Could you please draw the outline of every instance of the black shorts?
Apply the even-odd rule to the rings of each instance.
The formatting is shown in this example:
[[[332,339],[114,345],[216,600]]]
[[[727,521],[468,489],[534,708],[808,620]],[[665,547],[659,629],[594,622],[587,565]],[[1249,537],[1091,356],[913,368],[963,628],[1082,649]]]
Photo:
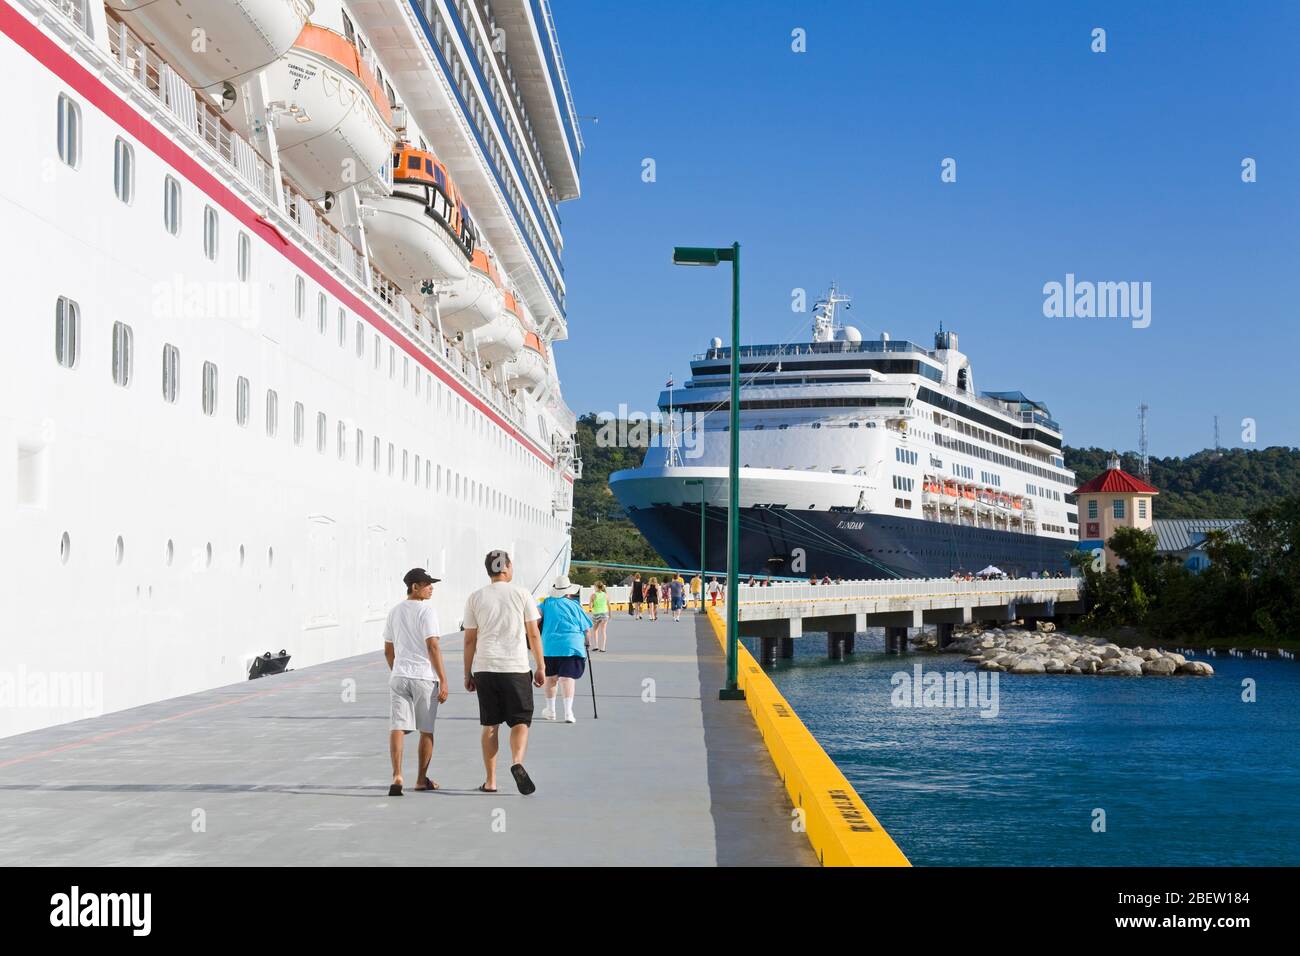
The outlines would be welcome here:
[[[532,673],[528,672],[517,673],[480,672],[472,674],[479,703],[480,723],[484,726],[496,726],[504,722],[511,727],[531,724],[533,709]]]

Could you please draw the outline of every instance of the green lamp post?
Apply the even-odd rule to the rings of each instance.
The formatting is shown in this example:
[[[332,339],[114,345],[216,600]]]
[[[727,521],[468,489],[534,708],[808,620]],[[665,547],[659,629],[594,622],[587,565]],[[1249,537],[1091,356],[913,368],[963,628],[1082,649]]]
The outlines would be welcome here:
[[[739,330],[740,326],[739,293],[740,244],[735,242],[730,248],[675,247],[672,262],[677,265],[716,266],[721,262],[730,262],[732,266],[732,335],[730,373],[730,443],[726,607],[727,685],[719,691],[720,700],[744,700],[744,692],[738,687],[738,597],[739,525]]]

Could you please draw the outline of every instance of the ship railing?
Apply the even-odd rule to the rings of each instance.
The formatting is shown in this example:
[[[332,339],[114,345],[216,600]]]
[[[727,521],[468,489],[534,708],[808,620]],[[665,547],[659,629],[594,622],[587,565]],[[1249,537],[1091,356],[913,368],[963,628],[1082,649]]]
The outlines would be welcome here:
[[[271,164],[228,123],[217,109],[123,22],[106,6],[110,52],[136,85],[162,104],[174,118],[193,134],[231,171],[244,183],[269,201],[275,202],[276,192]],[[55,0],[61,6],[64,0]]]
[[[287,216],[301,231],[305,238],[348,274],[358,281],[365,283],[365,261],[359,249],[318,211],[316,207],[298,190],[287,181],[282,184],[283,204]]]
[[[89,16],[89,0],[44,0],[45,5],[68,19],[87,36],[91,36],[91,30]]]
[[[837,341],[784,344],[759,344],[740,347],[740,358],[761,357],[788,357],[812,355],[847,354],[867,352],[927,352],[921,346],[906,340],[874,340],[855,342],[836,340]],[[729,359],[731,354],[730,346],[723,346],[692,355],[692,361]]]

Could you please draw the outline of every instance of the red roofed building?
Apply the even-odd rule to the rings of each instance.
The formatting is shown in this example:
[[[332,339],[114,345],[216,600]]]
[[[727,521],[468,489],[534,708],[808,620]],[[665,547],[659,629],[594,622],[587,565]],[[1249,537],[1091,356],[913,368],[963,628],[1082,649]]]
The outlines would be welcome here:
[[[1107,567],[1114,568],[1118,563],[1117,558],[1105,544],[1119,527],[1132,527],[1151,531],[1153,516],[1153,497],[1159,493],[1158,489],[1121,469],[1118,456],[1113,454],[1106,470],[1074,490],[1079,516],[1080,547],[1086,549],[1103,549]]]

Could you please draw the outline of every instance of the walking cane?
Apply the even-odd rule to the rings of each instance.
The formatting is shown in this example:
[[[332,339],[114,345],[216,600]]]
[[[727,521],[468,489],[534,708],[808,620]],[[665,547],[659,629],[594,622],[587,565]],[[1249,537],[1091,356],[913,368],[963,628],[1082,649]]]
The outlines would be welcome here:
[[[593,657],[590,644],[587,644],[586,648],[587,656],[587,670],[589,675],[591,688],[593,707],[593,718],[598,719],[596,696],[594,684],[594,669],[592,666],[592,661]]]

